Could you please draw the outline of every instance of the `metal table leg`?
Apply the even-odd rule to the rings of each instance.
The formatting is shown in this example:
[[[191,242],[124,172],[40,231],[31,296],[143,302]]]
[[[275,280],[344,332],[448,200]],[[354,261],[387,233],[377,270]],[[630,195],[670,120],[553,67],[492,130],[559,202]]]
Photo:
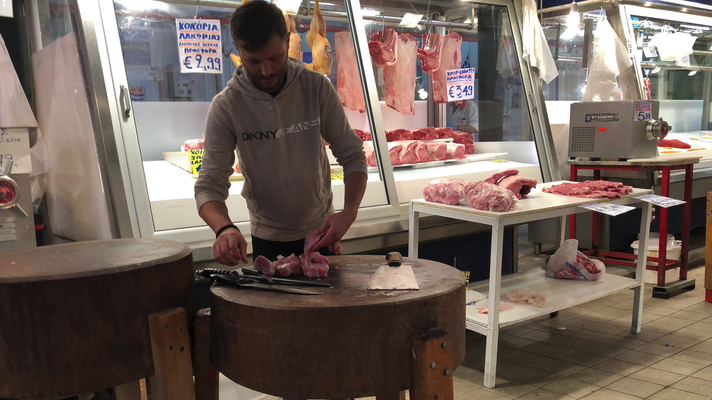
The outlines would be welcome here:
[[[667,245],[668,211],[666,207],[660,207],[659,241],[658,256],[658,267],[657,286],[665,286],[666,269],[667,259]],[[670,177],[670,168],[662,168],[662,180],[661,195],[665,197],[669,197]],[[639,256],[643,250],[647,252],[647,247],[639,247]]]
[[[418,257],[419,231],[419,212],[415,211],[411,202],[409,212],[409,230],[408,253],[408,257],[414,258]]]
[[[502,264],[503,240],[504,228],[501,224],[497,223],[492,226],[491,259],[490,269],[489,292],[488,324],[486,338],[486,352],[484,378],[484,385],[487,389],[495,387],[499,328],[499,311],[501,282]]]
[[[576,214],[571,214],[569,217],[569,238],[571,239],[575,239],[576,237]],[[577,179],[577,168],[575,165],[571,165],[570,176],[570,180],[576,183]]]
[[[689,245],[690,235],[691,213],[692,191],[693,168],[693,164],[688,164],[685,169],[685,176],[684,199],[685,203],[683,206],[683,211],[682,242],[682,265],[680,269],[679,279],[683,280],[687,279],[687,274],[689,259]]]
[[[639,285],[634,290],[634,301],[631,331],[633,333],[639,333],[641,330],[645,280],[645,275],[647,260],[647,251],[642,249],[647,249],[647,245],[649,237],[649,228],[651,220],[652,210],[652,203],[642,202],[642,215],[640,229],[639,249],[641,249],[637,260],[636,279]]]

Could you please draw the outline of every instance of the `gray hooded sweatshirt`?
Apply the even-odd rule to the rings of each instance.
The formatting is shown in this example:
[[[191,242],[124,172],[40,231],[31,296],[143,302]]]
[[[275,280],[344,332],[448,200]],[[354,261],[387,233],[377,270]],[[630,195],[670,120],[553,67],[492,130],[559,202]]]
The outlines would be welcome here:
[[[330,168],[324,142],[328,142],[334,155],[344,171],[344,176],[357,171],[367,173],[367,167],[362,141],[354,134],[347,120],[336,90],[326,77],[316,72],[305,69],[302,63],[289,59],[285,85],[275,97],[256,88],[242,66],[238,68],[226,88],[214,97],[208,113],[205,132],[205,152],[195,191],[198,210],[208,201],[224,201],[228,197],[235,149],[237,154],[241,171],[245,179],[241,194],[245,198],[250,215],[252,235],[268,240],[287,241],[303,239],[309,231],[318,228],[326,217],[334,212]]]

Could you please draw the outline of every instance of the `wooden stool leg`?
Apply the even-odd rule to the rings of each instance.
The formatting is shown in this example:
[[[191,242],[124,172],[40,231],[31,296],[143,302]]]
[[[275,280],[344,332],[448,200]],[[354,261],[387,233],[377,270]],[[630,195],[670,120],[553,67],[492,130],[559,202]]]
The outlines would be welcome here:
[[[155,374],[151,379],[151,390],[152,400],[195,400],[195,394],[192,369],[190,343],[186,314],[184,308],[174,308],[158,313],[149,316],[149,323]]]
[[[413,378],[414,386],[411,392],[411,400],[452,400],[454,396],[452,373],[452,360],[451,345],[447,331],[440,329],[435,329],[416,334],[412,339],[413,357]]]
[[[199,310],[194,321],[195,331],[195,342],[194,346],[195,368],[195,391],[197,400],[217,400],[219,396],[218,371],[210,364],[210,308]]]
[[[400,391],[402,392],[389,393],[391,394],[383,395],[378,395],[376,396],[376,400],[405,400],[405,391]]]
[[[142,400],[142,397],[140,381],[136,381],[121,385],[115,387],[115,394],[117,400]]]

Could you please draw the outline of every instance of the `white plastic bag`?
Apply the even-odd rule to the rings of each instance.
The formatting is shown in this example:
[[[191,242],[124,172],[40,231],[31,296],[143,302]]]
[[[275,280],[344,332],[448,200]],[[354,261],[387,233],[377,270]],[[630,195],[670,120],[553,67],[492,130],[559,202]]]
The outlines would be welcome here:
[[[619,90],[617,77],[624,71],[631,67],[632,63],[626,47],[621,41],[606,18],[600,21],[594,34],[593,55],[591,66],[587,81],[586,89],[583,98],[583,102],[600,101],[617,101],[624,100],[622,95]]]
[[[561,279],[570,279],[591,281],[601,279],[605,273],[605,265],[601,262],[597,260],[592,260],[577,250],[578,240],[572,239],[564,241],[561,247],[551,256],[546,259],[544,267],[546,272],[546,276]]]

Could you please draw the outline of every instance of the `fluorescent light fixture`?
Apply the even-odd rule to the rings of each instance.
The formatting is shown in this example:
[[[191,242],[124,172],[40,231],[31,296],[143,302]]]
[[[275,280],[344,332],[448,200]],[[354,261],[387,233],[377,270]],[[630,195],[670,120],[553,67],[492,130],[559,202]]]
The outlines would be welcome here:
[[[680,24],[680,27],[688,28],[690,29],[701,30],[705,31],[710,30],[710,27],[697,25],[684,24]]]
[[[683,12],[687,12],[687,8],[682,8],[681,12],[682,11]]]
[[[654,74],[655,74],[661,71],[661,67],[657,66],[649,73]]]
[[[646,7],[650,7],[651,6],[651,2],[647,2],[644,4]]]
[[[572,28],[577,27],[580,22],[580,14],[578,11],[578,6],[576,0],[574,0],[571,5],[571,9],[569,15],[568,13],[566,25],[570,28]]]
[[[168,4],[161,2],[157,1],[145,0],[117,0],[118,3],[124,6],[129,10],[134,11],[164,10],[168,10],[169,8]]]
[[[699,71],[696,70],[691,70],[688,74],[688,76],[692,77],[693,76]]]
[[[381,15],[381,12],[377,10],[373,9],[366,8],[361,10],[361,12],[363,16],[370,16],[372,17]]]
[[[423,16],[423,15],[418,14],[406,13],[399,24],[401,26],[408,28],[415,28],[421,20]]]
[[[301,0],[277,0],[275,4],[285,13],[293,15],[297,14],[302,3]]]

